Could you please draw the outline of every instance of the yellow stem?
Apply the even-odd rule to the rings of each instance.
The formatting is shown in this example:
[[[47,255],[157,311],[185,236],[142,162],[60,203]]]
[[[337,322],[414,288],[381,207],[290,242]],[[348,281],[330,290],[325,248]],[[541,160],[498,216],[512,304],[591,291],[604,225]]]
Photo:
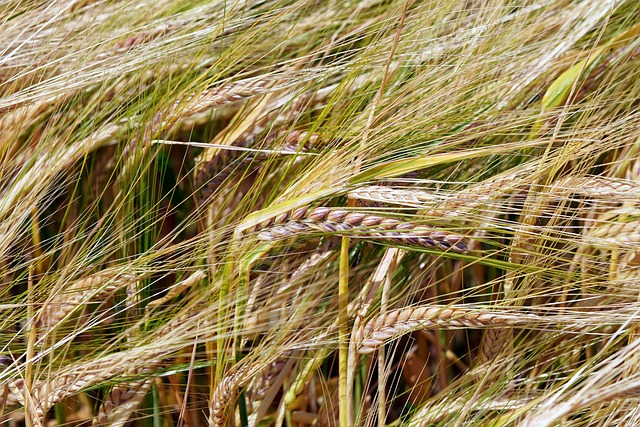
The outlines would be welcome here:
[[[339,311],[338,315],[339,329],[338,348],[339,346],[339,393],[340,397],[339,404],[340,427],[349,427],[351,417],[349,413],[350,404],[348,406],[347,385],[348,351],[348,339],[349,335],[348,318],[348,300],[349,258],[349,249],[350,239],[347,237],[343,237],[341,246],[340,259],[339,284]]]
[[[25,376],[24,380],[25,386],[25,423],[26,427],[33,427],[33,421],[36,414],[32,412],[34,408],[31,397],[32,396],[33,360],[35,353],[36,330],[35,325],[35,314],[33,301],[34,299],[34,290],[33,277],[34,267],[33,264],[29,266],[28,277],[28,301],[27,303],[28,335],[25,368]]]

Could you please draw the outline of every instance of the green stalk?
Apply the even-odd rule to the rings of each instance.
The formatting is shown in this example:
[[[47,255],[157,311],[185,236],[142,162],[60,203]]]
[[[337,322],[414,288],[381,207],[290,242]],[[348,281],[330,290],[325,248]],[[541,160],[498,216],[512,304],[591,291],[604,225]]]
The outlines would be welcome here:
[[[338,315],[339,329],[338,348],[339,346],[339,411],[340,427],[349,427],[351,418],[348,410],[347,381],[348,353],[348,340],[349,336],[348,317],[348,290],[349,268],[349,247],[350,239],[343,236],[341,245],[339,277],[339,311]]]
[[[243,389],[239,396],[238,403],[239,408],[240,418],[241,427],[249,427],[248,413],[246,399],[246,393]]]
[[[28,427],[33,427],[33,418],[35,414],[31,412],[35,409],[32,403],[32,391],[33,369],[33,359],[35,355],[35,350],[34,346],[37,338],[35,324],[34,295],[34,285],[33,280],[34,266],[30,263],[28,270],[28,297],[27,312],[28,326],[25,371],[25,386],[26,390],[25,397],[25,425]]]
[[[160,398],[158,390],[155,381],[152,386],[153,408],[153,427],[162,427],[162,420],[160,408]]]

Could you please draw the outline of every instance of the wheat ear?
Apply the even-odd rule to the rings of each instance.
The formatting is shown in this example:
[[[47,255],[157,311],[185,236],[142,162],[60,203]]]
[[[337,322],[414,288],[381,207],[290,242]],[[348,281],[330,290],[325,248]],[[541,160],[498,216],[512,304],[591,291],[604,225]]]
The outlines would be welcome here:
[[[105,299],[121,288],[136,281],[136,277],[131,274],[121,274],[116,276],[106,273],[99,273],[76,281],[72,283],[62,292],[53,297],[43,308],[36,324],[37,327],[42,329],[46,333],[68,317],[73,312],[78,308],[83,306],[87,303],[94,301],[100,301]]]
[[[289,360],[289,356],[284,356],[269,363],[262,372],[254,378],[247,390],[247,397],[253,402],[258,402],[262,401],[266,393]]]
[[[209,109],[219,107],[227,104],[244,100],[268,91],[273,82],[262,78],[260,79],[248,79],[205,90],[196,95],[192,95],[185,99],[177,101],[178,105],[186,102],[186,106],[181,112],[182,117],[193,115]]]
[[[87,363],[81,361],[64,369],[64,371],[56,376],[36,383],[31,390],[32,399],[36,408],[36,415],[42,418],[53,405],[63,399],[73,395],[82,390],[128,372],[134,372],[138,369],[142,372],[146,372],[154,367],[158,366],[166,356],[166,352],[161,351],[156,348],[150,348],[143,351],[139,349],[134,352],[126,352],[112,354]],[[28,391],[22,386],[17,392],[28,393]]]
[[[437,207],[440,215],[445,216],[460,216],[461,212],[478,207],[492,199],[502,197],[515,190],[528,190],[529,183],[506,182],[502,178],[484,183],[476,184],[453,194],[439,194],[417,189],[403,189],[381,186],[365,186],[349,192],[348,197],[365,202],[392,204],[421,208]],[[569,193],[585,197],[610,199],[615,196],[617,200],[624,199],[636,200],[640,195],[640,185],[630,180],[595,176],[580,177],[569,176],[560,179],[550,186],[549,195],[560,195],[564,197]]]
[[[269,219],[254,227],[254,231],[258,231],[258,239],[266,241],[274,241],[288,238],[301,234],[306,234],[316,231],[327,233],[344,235],[355,238],[365,238],[375,240],[385,240],[403,245],[424,247],[461,252],[467,251],[467,247],[462,236],[452,234],[430,227],[402,221],[394,218],[371,215],[363,213],[325,207],[313,208],[303,207]]]
[[[9,407],[20,405],[24,405],[24,398],[23,394],[24,384],[24,379],[16,379],[14,380],[8,380],[4,381],[0,386],[0,406],[4,406]]]
[[[153,379],[150,378],[122,384],[115,385],[103,403],[97,416],[93,421],[93,426],[99,426],[122,427],[129,419],[132,413],[137,409],[153,383]]]
[[[589,234],[589,238],[599,239],[605,242],[601,246],[608,247],[612,245],[625,245],[640,242],[640,220],[627,221],[629,222],[609,222],[598,226],[592,229]],[[593,241],[594,245],[600,246],[598,241]],[[636,210],[635,215],[640,214],[640,211]]]
[[[484,333],[481,341],[477,363],[479,364],[490,363],[505,350],[508,345],[512,343],[509,339],[510,336],[511,338],[512,330],[508,328],[489,328]]]
[[[488,180],[473,184],[451,195],[441,195],[419,190],[409,189],[396,189],[380,186],[367,186],[351,191],[349,197],[365,201],[400,204],[407,203],[413,206],[417,203],[424,208],[437,206],[442,216],[450,216],[454,217],[460,215],[459,209],[463,207],[467,210],[483,205],[494,198],[503,196],[524,185],[522,178],[526,177],[526,173],[519,171],[518,172],[501,175]]]
[[[288,361],[292,361],[290,352],[286,351],[278,357],[271,360],[260,368],[259,372],[249,366],[245,366],[234,372],[227,374],[217,385],[210,399],[210,404],[209,427],[225,427],[233,424],[229,418],[230,411],[234,406],[239,394],[239,390],[247,385],[257,377],[265,378],[270,376],[274,377],[280,374],[272,371],[282,369]]]
[[[241,372],[227,375],[217,384],[211,399],[210,407],[209,426],[212,427],[224,427],[229,426],[229,409],[232,408],[238,396],[238,388],[242,386],[240,383],[243,377]]]
[[[387,341],[413,330],[432,328],[454,328],[498,326],[509,327],[530,325],[541,320],[536,316],[521,314],[510,314],[496,313],[489,310],[484,310],[461,308],[427,306],[401,309],[382,314],[369,322],[357,330],[354,337],[359,353],[363,354],[372,353]]]
[[[468,399],[461,399],[459,398],[454,400],[450,399],[431,405],[427,405],[418,411],[418,416],[412,418],[421,422],[418,424],[411,424],[411,427],[424,426],[430,426],[441,422],[454,414],[461,412],[467,403]],[[530,403],[533,398],[525,398],[519,399],[515,397],[509,399],[499,398],[484,402],[478,402],[478,405],[473,408],[473,411],[483,412],[488,411],[497,411],[504,412],[516,410]]]
[[[300,130],[288,132],[280,132],[267,136],[265,140],[265,147],[271,151],[270,153],[260,152],[251,152],[242,156],[234,157],[231,150],[220,150],[212,160],[201,162],[195,172],[195,187],[201,190],[203,198],[207,198],[212,195],[219,186],[232,174],[236,171],[245,171],[253,162],[262,162],[274,156],[308,151],[313,143],[320,139],[319,135]],[[249,147],[253,141],[239,140],[234,146]],[[284,138],[284,144],[271,149],[278,138]]]
[[[605,385],[601,388],[595,387],[590,391],[583,394],[583,390],[579,390],[570,398],[557,404],[544,407],[540,404],[540,410],[533,412],[524,420],[519,424],[523,427],[549,427],[555,424],[557,420],[577,411],[594,405],[611,402],[618,399],[637,399],[640,394],[640,383],[637,379],[632,380],[620,381],[612,385]]]
[[[102,426],[121,427],[128,421],[132,414],[138,407],[150,389],[154,379],[151,377],[115,385],[103,402],[97,416],[93,421],[93,426]],[[138,318],[137,309],[139,301],[138,284],[137,280],[130,280],[127,286],[127,293],[126,304],[128,315],[132,319]],[[203,271],[197,271],[188,278],[179,283],[164,297],[169,299],[175,295],[174,291],[178,292],[192,285],[204,276]],[[160,362],[157,360],[153,363],[149,363],[141,369],[134,369],[127,372],[126,376],[137,376],[148,375]],[[129,342],[134,342],[133,337],[139,333],[128,331],[127,336]],[[157,305],[163,303],[163,298],[153,301]],[[146,308],[152,308],[150,302]]]

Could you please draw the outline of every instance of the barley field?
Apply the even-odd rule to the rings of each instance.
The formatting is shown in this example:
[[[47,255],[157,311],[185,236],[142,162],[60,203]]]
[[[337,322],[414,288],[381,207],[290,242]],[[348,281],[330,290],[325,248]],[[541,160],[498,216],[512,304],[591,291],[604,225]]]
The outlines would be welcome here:
[[[230,427],[640,426],[640,3],[630,0],[2,0],[0,8],[0,424],[8,426]]]

